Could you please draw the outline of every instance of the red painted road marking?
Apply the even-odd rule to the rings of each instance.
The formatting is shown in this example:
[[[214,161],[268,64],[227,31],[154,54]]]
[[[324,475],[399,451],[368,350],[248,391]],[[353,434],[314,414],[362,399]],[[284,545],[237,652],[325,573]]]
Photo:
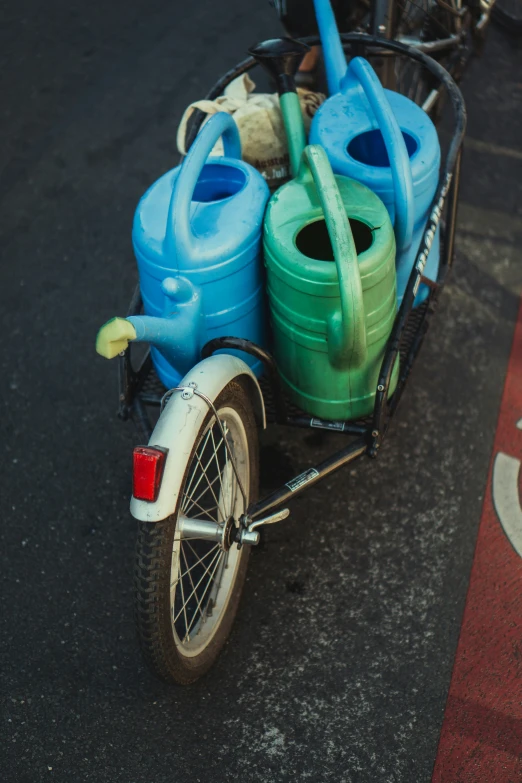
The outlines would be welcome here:
[[[432,783],[522,783],[522,558],[515,550],[522,540],[522,519],[520,478],[522,458],[522,431],[519,427],[522,416],[522,304],[521,300],[495,437],[492,465],[490,469],[463,620],[445,712]],[[492,487],[493,463],[498,459],[495,468],[495,499]],[[502,520],[502,526],[495,510],[494,501]]]

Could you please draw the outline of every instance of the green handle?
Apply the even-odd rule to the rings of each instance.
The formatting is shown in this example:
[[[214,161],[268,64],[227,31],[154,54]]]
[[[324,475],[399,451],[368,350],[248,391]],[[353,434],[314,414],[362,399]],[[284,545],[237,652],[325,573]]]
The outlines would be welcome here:
[[[363,293],[357,254],[351,229],[339,189],[325,150],[319,145],[310,145],[305,148],[302,156],[298,179],[302,184],[311,177],[318,193],[332,246],[339,280],[340,300],[340,310],[333,313],[329,318],[327,328],[328,350],[331,365],[340,369],[356,368],[363,364],[367,357],[367,349]]]
[[[280,105],[288,144],[290,161],[290,170],[293,177],[297,177],[301,160],[306,144],[306,138],[300,104],[299,98],[296,92],[286,92],[280,96]]]

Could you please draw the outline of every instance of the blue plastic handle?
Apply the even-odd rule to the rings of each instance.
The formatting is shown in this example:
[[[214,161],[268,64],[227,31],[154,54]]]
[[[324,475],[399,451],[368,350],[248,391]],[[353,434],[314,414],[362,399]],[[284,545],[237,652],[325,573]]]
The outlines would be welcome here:
[[[410,160],[403,135],[381,84],[375,72],[369,62],[361,57],[355,57],[351,61],[346,75],[341,84],[341,91],[348,86],[351,73],[360,84],[374,114],[383,137],[390,164],[394,189],[395,211],[395,223],[394,227],[398,252],[403,251],[411,245],[414,225],[414,210],[413,185]]]
[[[331,95],[344,90],[350,85],[350,74],[359,82],[374,113],[384,140],[390,164],[394,189],[395,211],[395,233],[398,250],[403,251],[411,245],[414,221],[413,187],[410,162],[403,136],[381,84],[371,65],[364,58],[358,57],[352,59],[348,68],[334,14],[329,0],[314,0],[315,10],[324,55],[328,87]]]
[[[340,85],[347,69],[347,64],[334,14],[329,0],[314,0],[315,12],[318,27],[322,44],[328,88],[330,95],[337,94],[340,90]]]
[[[181,166],[181,170],[176,180],[170,201],[164,245],[166,253],[177,258],[190,256],[197,241],[191,229],[190,210],[193,194],[201,172],[216,142],[222,137],[225,157],[241,159],[241,143],[238,129],[230,114],[223,112],[219,112],[210,117],[196,137]]]

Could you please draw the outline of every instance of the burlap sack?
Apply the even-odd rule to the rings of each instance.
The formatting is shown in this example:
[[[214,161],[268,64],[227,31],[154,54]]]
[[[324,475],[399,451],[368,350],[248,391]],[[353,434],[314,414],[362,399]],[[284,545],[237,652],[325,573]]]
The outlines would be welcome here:
[[[177,144],[180,154],[186,154],[185,143],[187,122],[194,111],[199,109],[207,114],[207,118],[220,111],[224,111],[232,115],[240,132],[243,159],[260,171],[272,190],[289,178],[289,159],[287,143],[277,94],[254,93],[255,85],[248,75],[244,74],[233,81],[225,90],[223,95],[213,101],[203,100],[193,103],[186,109],[177,132]],[[326,97],[322,94],[299,88],[298,95],[300,100],[306,133],[308,134],[312,117]],[[212,151],[212,155],[223,155],[223,147],[220,139]]]

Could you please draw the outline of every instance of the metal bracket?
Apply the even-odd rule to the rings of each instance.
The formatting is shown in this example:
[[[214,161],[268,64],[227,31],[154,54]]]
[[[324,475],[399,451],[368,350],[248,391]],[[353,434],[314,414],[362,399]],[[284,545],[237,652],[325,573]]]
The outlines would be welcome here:
[[[285,519],[289,516],[290,511],[287,507],[279,511],[265,517],[253,521],[247,515],[243,515],[240,519],[241,526],[239,532],[238,539],[238,546],[240,547],[244,544],[257,545],[260,540],[260,534],[257,528],[266,525],[276,523]]]

